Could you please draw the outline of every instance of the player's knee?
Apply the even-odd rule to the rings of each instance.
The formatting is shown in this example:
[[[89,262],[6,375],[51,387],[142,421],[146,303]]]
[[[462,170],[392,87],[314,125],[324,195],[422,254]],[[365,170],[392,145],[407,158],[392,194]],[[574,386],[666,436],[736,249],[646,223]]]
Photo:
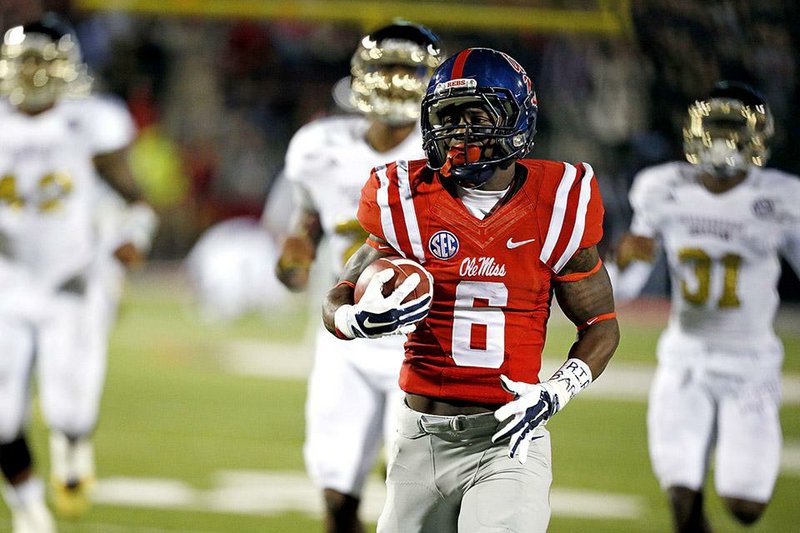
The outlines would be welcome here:
[[[23,413],[25,409],[22,405],[16,404],[12,401],[6,403],[6,396],[0,401],[3,405],[4,411],[0,418],[0,443],[9,443],[17,439],[24,429],[24,417]]]
[[[725,504],[731,514],[741,523],[745,525],[751,525],[758,521],[767,507],[766,503],[757,502],[735,498],[724,497]]]
[[[33,464],[29,446],[24,436],[20,436],[14,440],[0,445],[0,470],[9,483],[15,484],[23,480],[30,474]]]
[[[69,416],[63,416],[59,417],[57,422],[50,422],[51,431],[60,433],[67,437],[69,441],[76,441],[88,438],[93,434],[95,427],[97,418],[95,413],[76,413]]]
[[[21,427],[19,424],[13,423],[9,420],[5,421],[0,421],[0,443],[7,442],[11,442],[15,440],[20,433]]]

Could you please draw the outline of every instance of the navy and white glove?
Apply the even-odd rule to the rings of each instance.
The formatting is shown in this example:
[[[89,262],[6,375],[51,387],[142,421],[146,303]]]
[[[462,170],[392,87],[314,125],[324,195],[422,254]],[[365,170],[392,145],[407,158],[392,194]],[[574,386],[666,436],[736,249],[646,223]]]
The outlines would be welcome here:
[[[539,427],[545,424],[559,408],[557,399],[546,383],[534,384],[513,381],[501,374],[500,378],[504,389],[515,395],[515,399],[497,410],[495,416],[499,422],[511,418],[511,421],[493,435],[492,442],[496,442],[511,437],[508,454],[510,458],[517,457],[520,462],[524,464],[527,459],[528,450],[530,443],[534,438],[534,431]]]
[[[420,281],[419,274],[413,273],[388,296],[383,296],[382,286],[394,276],[393,270],[387,269],[375,273],[359,302],[352,305],[343,305],[336,310],[334,320],[337,331],[340,336],[347,339],[360,338],[374,338],[397,334],[407,334],[415,330],[415,323],[425,318],[430,308],[431,298],[429,294],[408,302],[402,302],[416,287]]]
[[[493,435],[492,439],[494,443],[510,437],[508,454],[509,458],[517,457],[521,464],[526,463],[530,442],[538,437],[533,436],[536,429],[546,424],[549,419],[566,405],[573,396],[588,386],[592,380],[591,370],[582,360],[570,358],[549,380],[536,384],[513,381],[503,374],[500,377],[503,388],[514,395],[515,399],[495,411],[495,418],[501,422],[510,418],[510,421]]]

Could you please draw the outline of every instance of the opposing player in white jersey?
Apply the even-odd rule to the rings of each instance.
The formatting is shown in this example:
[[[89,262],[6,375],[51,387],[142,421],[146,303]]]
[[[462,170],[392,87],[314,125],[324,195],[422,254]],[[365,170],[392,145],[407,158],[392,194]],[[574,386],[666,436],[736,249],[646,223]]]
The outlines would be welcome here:
[[[330,256],[324,259],[332,285],[349,256],[363,244],[367,235],[356,220],[361,188],[375,165],[399,159],[417,158],[423,155],[419,121],[420,103],[431,74],[442,58],[438,38],[426,27],[405,22],[397,22],[372,32],[362,39],[352,58],[351,79],[352,103],[362,114],[323,118],[304,126],[293,137],[286,156],[285,176],[295,186],[298,210],[292,233],[286,240],[277,267],[278,277],[292,290],[301,290],[307,286],[309,270],[322,237],[327,237]],[[383,440],[391,437],[394,431],[394,410],[401,400],[398,378],[403,356],[403,338],[399,336],[386,338],[379,342],[346,342],[329,335],[320,322],[313,369],[309,380],[306,410],[306,438],[304,453],[309,476],[323,490],[326,507],[326,527],[329,532],[362,531],[358,511],[362,488]]]
[[[110,266],[112,252],[120,262],[135,262],[146,249],[155,226],[155,214],[142,200],[126,161],[126,149],[136,131],[126,110],[115,102],[85,95],[89,85],[77,41],[68,24],[48,14],[38,22],[11,28],[4,36],[0,55],[2,98],[0,102],[0,318],[0,466],[6,481],[3,493],[11,510],[14,533],[51,531],[55,527],[44,504],[44,486],[35,474],[26,432],[31,404],[29,380],[35,365],[42,414],[51,431],[50,448],[51,481],[57,510],[69,516],[79,515],[88,505],[87,492],[94,478],[93,451],[90,438],[96,424],[105,371],[105,353],[118,277]],[[109,193],[101,191],[99,178],[107,180],[127,205],[116,210],[111,222],[100,213]]]
[[[669,498],[676,531],[711,531],[703,510],[703,490],[712,451],[715,447],[715,487],[730,512],[743,524],[753,523],[762,515],[771,497],[778,471],[782,437],[779,418],[780,378],[783,350],[772,324],[779,301],[777,290],[782,254],[800,274],[800,179],[765,167],[773,120],[764,98],[744,84],[720,82],[706,99],[691,105],[683,141],[688,163],[674,162],[646,169],[636,177],[629,196],[634,213],[631,229],[618,245],[614,295],[624,299],[637,295],[646,281],[659,244],[666,253],[671,280],[671,312],[669,322],[657,345],[658,369],[651,391],[648,418],[650,456],[654,471]]]

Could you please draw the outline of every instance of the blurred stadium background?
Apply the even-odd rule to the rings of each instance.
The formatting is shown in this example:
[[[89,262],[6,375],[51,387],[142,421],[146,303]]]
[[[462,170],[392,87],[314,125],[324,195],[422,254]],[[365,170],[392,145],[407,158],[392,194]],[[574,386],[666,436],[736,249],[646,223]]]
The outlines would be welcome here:
[[[592,162],[600,179],[607,211],[607,246],[626,229],[630,214],[625,196],[632,177],[642,167],[681,156],[679,129],[687,103],[706,93],[717,79],[730,78],[752,82],[766,94],[778,122],[771,166],[800,174],[800,60],[800,11],[795,1],[673,0],[401,1],[319,0],[1,0],[0,30],[37,18],[44,9],[60,12],[74,23],[99,89],[125,99],[140,129],[131,157],[141,184],[162,218],[150,265],[131,275],[111,346],[109,372],[96,447],[100,480],[95,507],[82,523],[61,522],[63,532],[134,532],[321,531],[319,497],[306,480],[302,465],[303,411],[306,374],[311,362],[309,327],[317,318],[316,295],[296,297],[277,292],[260,313],[225,322],[209,322],[195,306],[184,260],[200,236],[215,224],[236,218],[258,219],[269,200],[268,226],[275,243],[286,226],[286,203],[280,201],[280,169],[290,136],[304,123],[323,114],[340,112],[330,88],[349,72],[349,58],[360,35],[398,16],[428,25],[441,35],[451,53],[467,46],[487,45],[512,53],[534,77],[541,107],[535,157]],[[669,530],[667,506],[650,471],[645,438],[646,393],[653,368],[655,340],[666,319],[664,270],[649,283],[647,299],[621,309],[622,343],[608,372],[574,408],[552,422],[555,474],[552,531],[631,532]],[[752,532],[797,532],[800,511],[800,283],[786,268],[779,288],[784,301],[778,326],[786,345],[783,419],[785,439],[783,466],[772,506]],[[556,312],[545,353],[552,365],[565,353],[575,330]],[[373,523],[382,502],[381,481],[377,470],[365,504],[365,516]],[[718,498],[709,497],[711,519],[719,531],[740,531],[723,513]],[[35,446],[42,468],[47,465],[45,433],[35,415]],[[0,532],[10,528],[7,510],[0,505]]]

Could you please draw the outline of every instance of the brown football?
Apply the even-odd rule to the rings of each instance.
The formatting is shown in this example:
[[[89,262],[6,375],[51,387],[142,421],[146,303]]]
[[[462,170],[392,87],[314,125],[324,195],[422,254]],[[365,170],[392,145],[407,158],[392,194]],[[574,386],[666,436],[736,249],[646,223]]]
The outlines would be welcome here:
[[[412,260],[396,256],[391,256],[378,259],[369,265],[361,274],[357,281],[354,291],[354,301],[359,302],[371,279],[377,272],[390,268],[395,271],[395,275],[383,285],[383,295],[388,296],[409,276],[416,271],[420,276],[420,281],[416,288],[405,298],[404,303],[428,294],[432,296],[433,286],[433,277],[422,265]]]

